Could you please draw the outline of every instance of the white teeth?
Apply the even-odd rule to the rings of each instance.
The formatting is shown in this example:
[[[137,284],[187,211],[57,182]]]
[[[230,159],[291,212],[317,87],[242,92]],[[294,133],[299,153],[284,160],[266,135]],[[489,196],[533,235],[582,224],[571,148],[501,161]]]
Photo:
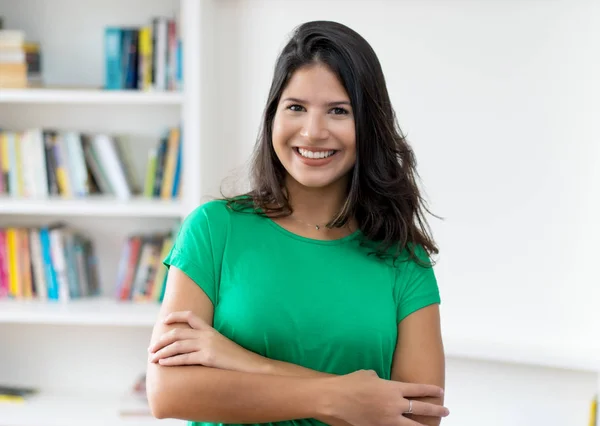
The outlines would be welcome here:
[[[312,151],[300,148],[298,148],[298,152],[304,157],[306,158],[317,159],[321,159],[326,158],[334,154],[336,150],[324,151]]]

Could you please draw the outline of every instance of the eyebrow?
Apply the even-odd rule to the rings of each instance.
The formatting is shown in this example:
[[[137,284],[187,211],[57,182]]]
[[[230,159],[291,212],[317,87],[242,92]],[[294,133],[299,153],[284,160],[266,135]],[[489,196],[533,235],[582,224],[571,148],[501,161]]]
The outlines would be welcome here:
[[[284,103],[286,101],[295,102],[301,104],[306,104],[310,103],[306,101],[301,99],[290,97],[283,99]],[[327,106],[342,105],[346,105],[351,106],[351,102],[343,100],[345,101],[340,101],[330,102],[326,104]]]

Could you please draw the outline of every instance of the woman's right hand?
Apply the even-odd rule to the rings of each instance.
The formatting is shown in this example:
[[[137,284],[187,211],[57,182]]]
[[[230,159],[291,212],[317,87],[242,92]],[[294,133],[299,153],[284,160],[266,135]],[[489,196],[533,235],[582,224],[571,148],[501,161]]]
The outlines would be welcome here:
[[[404,416],[409,407],[410,398],[429,397],[440,397],[444,391],[438,386],[422,384],[406,383],[381,379],[373,370],[361,370],[356,372],[330,379],[333,388],[327,410],[327,416],[338,419],[355,426],[416,426],[421,424]],[[412,404],[412,414],[425,416],[446,417],[449,413],[446,407],[430,403],[414,400]]]

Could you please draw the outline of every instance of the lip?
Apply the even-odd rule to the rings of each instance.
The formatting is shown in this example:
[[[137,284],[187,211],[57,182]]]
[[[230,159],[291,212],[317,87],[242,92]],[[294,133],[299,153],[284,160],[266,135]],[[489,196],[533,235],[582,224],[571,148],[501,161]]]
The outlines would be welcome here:
[[[293,147],[295,150],[300,149],[302,149],[315,152],[330,151],[334,151],[337,149],[331,148],[326,148],[328,147],[322,148],[313,147],[305,146],[293,146]]]
[[[328,148],[323,148],[293,147],[293,151],[295,156],[303,163],[308,166],[315,167],[319,167],[324,166],[332,162],[337,155],[341,151]],[[320,159],[306,158],[301,155],[298,150],[299,148],[308,150],[316,152],[329,151],[336,151],[334,154],[328,157]]]

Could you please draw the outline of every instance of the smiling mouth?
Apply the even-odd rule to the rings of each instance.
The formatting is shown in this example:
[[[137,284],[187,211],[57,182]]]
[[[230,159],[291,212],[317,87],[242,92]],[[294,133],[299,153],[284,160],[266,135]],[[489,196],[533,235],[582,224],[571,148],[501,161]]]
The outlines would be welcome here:
[[[308,159],[323,159],[328,158],[338,152],[338,150],[309,150],[303,148],[295,147],[294,150],[301,156]]]

